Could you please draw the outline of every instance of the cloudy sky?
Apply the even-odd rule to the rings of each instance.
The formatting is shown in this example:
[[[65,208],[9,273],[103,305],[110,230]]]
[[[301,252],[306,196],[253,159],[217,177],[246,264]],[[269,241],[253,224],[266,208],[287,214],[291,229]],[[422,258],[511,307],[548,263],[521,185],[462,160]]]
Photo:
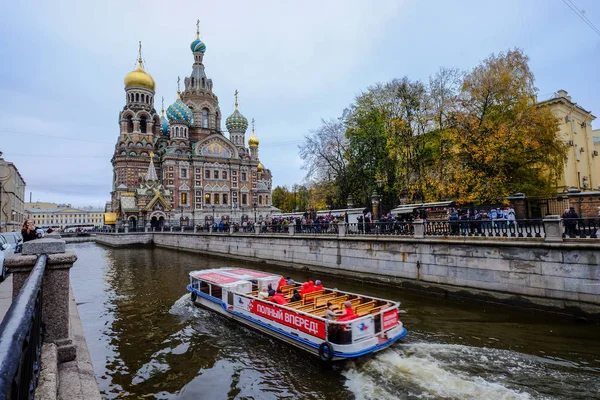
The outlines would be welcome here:
[[[561,0],[294,1],[104,1],[99,2],[73,1],[0,1],[0,147],[5,159],[16,163],[35,201],[69,202],[79,206],[102,206],[110,197],[112,170],[110,160],[118,134],[118,113],[124,104],[123,78],[135,65],[138,43],[141,39],[147,70],[157,82],[157,99],[164,95],[166,106],[176,99],[176,77],[190,74],[193,59],[188,44],[194,39],[196,18],[201,19],[201,36],[207,47],[204,62],[225,116],[234,110],[233,90],[240,91],[240,110],[249,120],[255,118],[262,163],[273,171],[275,185],[299,183],[305,178],[297,147],[309,131],[319,125],[321,118],[337,117],[361,90],[372,84],[403,76],[425,80],[441,66],[469,69],[492,53],[519,46],[529,55],[541,98],[546,98],[559,89],[566,89],[581,106],[600,115],[600,37]],[[600,2],[593,0],[571,0],[596,26],[600,28]]]

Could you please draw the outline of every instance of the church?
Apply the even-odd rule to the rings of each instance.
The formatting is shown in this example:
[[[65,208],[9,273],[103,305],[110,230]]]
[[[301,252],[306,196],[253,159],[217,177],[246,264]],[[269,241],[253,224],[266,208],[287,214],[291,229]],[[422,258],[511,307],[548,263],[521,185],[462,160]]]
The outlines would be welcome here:
[[[226,133],[220,129],[222,116],[217,97],[213,90],[213,81],[207,77],[203,61],[206,49],[197,27],[196,38],[190,45],[193,58],[192,71],[184,80],[184,88],[181,92],[179,78],[176,99],[164,112],[164,103],[159,116],[155,109],[155,81],[145,70],[140,48],[137,68],[124,77],[125,105],[119,113],[120,133],[111,162],[113,166],[113,181],[110,207],[117,218],[116,223],[139,229],[149,226],[159,229],[168,226],[182,226],[203,225],[221,221],[260,220],[271,213],[271,172],[262,165],[259,156],[259,142],[252,123],[252,133],[246,145],[247,120],[238,109],[238,91],[235,92],[235,111],[225,119]]]

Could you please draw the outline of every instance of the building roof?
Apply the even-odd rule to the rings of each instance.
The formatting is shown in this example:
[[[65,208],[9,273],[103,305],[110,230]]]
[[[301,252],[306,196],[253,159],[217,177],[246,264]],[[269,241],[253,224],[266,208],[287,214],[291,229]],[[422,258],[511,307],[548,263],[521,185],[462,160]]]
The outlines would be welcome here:
[[[570,99],[570,95],[568,98],[557,93],[556,97],[543,101],[537,103],[538,106],[550,105],[554,103],[565,103],[565,104],[573,107],[584,114],[587,114],[593,119],[597,118],[592,114],[592,112],[585,109]]]
[[[26,208],[25,211],[32,213],[104,213],[104,210],[98,209],[87,209],[63,208]]]

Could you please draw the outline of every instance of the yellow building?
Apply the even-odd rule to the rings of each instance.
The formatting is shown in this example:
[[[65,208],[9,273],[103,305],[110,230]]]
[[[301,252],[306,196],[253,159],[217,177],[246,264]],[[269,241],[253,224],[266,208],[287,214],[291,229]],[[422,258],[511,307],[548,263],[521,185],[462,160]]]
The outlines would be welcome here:
[[[87,227],[91,226],[102,227],[104,224],[104,210],[94,209],[90,208],[78,209],[67,206],[54,204],[54,208],[50,208],[45,202],[45,207],[36,208],[34,207],[27,207],[26,210],[29,220],[30,218],[37,227],[53,227],[63,229],[69,226],[74,226]],[[31,205],[36,203],[27,203]]]
[[[595,117],[591,112],[586,110],[573,101],[566,91],[560,89],[551,99],[538,103],[541,106],[548,106],[560,120],[560,130],[558,134],[563,141],[568,144],[567,159],[562,177],[558,180],[556,185],[559,192],[564,192],[574,188],[582,190],[598,190],[600,186],[600,159],[598,155],[600,150],[600,142],[595,143],[591,124]]]

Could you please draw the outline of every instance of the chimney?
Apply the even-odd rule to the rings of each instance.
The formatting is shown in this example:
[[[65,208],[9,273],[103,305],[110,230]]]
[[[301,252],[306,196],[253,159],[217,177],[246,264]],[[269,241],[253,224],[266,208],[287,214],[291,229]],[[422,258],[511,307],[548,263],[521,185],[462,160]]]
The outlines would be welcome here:
[[[568,92],[567,92],[564,90],[561,89],[557,91],[557,96],[559,97],[563,97],[570,101],[571,101],[571,96],[568,96]]]

